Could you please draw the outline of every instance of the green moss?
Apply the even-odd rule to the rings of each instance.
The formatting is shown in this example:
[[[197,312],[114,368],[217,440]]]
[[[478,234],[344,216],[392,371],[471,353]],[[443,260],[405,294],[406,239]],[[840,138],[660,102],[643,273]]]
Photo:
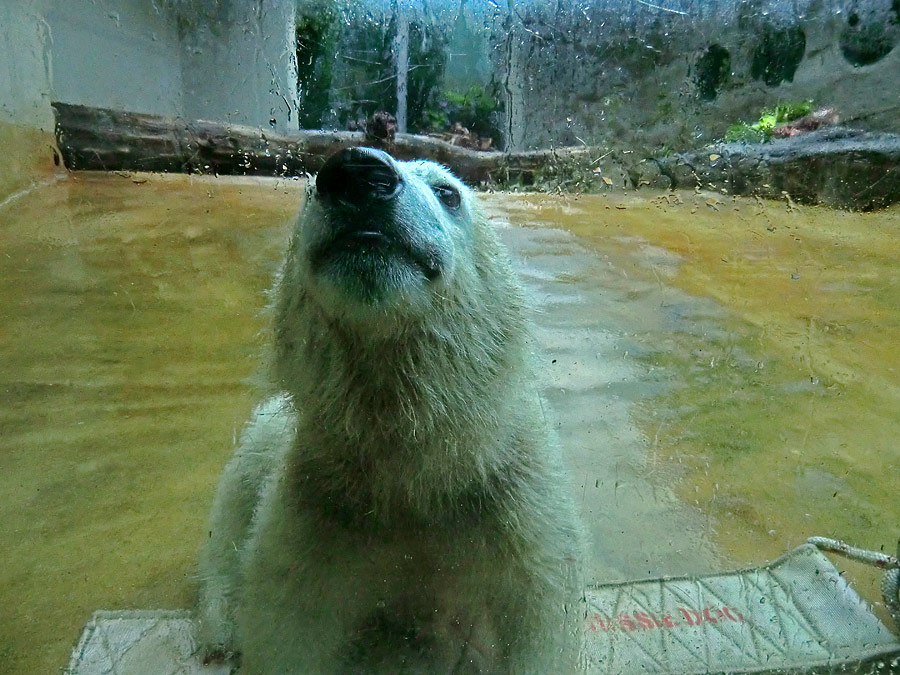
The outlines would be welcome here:
[[[724,138],[726,142],[760,143],[768,140],[768,136],[765,132],[753,125],[743,122],[739,122],[729,127],[726,132]]]

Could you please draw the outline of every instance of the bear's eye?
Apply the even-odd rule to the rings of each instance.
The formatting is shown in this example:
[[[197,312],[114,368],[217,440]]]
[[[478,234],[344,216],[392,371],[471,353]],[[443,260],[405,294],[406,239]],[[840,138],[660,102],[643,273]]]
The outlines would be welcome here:
[[[459,192],[455,187],[448,185],[434,185],[430,187],[434,193],[444,206],[452,210],[458,209],[461,203],[461,196]]]

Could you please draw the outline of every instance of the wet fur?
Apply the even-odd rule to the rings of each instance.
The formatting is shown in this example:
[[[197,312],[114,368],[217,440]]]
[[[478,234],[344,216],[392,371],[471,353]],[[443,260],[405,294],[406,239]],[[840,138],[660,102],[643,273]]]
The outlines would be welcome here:
[[[257,408],[219,485],[201,569],[200,638],[208,654],[240,653],[243,673],[304,674],[371,673],[574,673],[579,648],[580,532],[529,369],[529,340],[521,289],[500,244],[472,194],[436,164],[399,163],[408,187],[393,216],[415,244],[433,248],[442,268],[441,279],[427,282],[409,261],[388,262],[374,270],[386,292],[376,298],[356,296],[352,278],[312,271],[308,253],[327,236],[333,215],[312,195],[298,222],[276,292],[274,380],[282,392]],[[437,180],[458,187],[464,199],[460,209],[450,213],[429,190]]]

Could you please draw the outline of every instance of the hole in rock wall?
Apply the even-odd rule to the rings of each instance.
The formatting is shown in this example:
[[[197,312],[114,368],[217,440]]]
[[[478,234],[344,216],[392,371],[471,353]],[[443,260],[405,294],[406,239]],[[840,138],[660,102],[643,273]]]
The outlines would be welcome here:
[[[701,100],[710,101],[715,99],[723,85],[728,81],[731,65],[730,52],[719,44],[712,44],[697,61],[695,81],[698,89],[698,94]]]
[[[840,48],[845,59],[854,66],[859,67],[876,63],[890,53],[900,40],[900,0],[884,0],[880,3],[874,2],[861,3],[855,2],[850,5],[845,26],[840,39]]]
[[[783,82],[791,82],[805,52],[806,42],[805,31],[799,26],[784,28],[777,28],[769,26],[762,30],[762,37],[753,52],[751,64],[751,76],[757,80],[761,80],[767,85],[772,87],[777,86]]]

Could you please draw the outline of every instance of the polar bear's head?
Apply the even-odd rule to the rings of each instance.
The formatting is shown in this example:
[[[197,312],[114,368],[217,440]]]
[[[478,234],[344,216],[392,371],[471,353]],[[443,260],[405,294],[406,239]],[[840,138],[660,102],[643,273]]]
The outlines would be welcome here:
[[[369,148],[349,148],[331,157],[320,170],[298,223],[293,246],[296,281],[327,313],[343,317],[406,316],[427,314],[437,303],[455,296],[487,291],[483,272],[503,274],[505,257],[472,192],[445,168],[428,161],[399,162],[384,152]]]

